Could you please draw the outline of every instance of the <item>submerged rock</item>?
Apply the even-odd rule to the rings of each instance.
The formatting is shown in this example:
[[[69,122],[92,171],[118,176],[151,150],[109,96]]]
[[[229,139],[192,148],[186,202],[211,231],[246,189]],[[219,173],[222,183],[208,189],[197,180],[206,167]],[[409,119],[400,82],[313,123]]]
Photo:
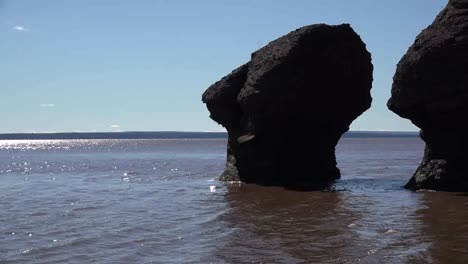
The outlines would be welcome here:
[[[322,186],[341,176],[336,166],[335,147],[342,134],[349,130],[350,123],[370,107],[372,99],[370,95],[373,67],[370,54],[361,39],[348,24],[333,26],[318,24],[300,28],[270,43],[251,55],[251,60],[208,88],[201,98],[210,112],[211,118],[226,128],[229,133],[226,169],[220,179],[229,181],[238,180],[252,183],[301,187],[308,186]]]
[[[402,117],[409,119],[421,129],[421,138],[426,142],[426,146],[423,161],[406,187],[410,189],[425,189],[455,191],[468,191],[468,169],[464,166],[468,165],[468,136],[466,132],[468,128],[468,0],[450,0],[448,4],[429,27],[420,33],[415,42],[401,60],[398,65],[392,89],[392,95],[387,104],[388,108]]]

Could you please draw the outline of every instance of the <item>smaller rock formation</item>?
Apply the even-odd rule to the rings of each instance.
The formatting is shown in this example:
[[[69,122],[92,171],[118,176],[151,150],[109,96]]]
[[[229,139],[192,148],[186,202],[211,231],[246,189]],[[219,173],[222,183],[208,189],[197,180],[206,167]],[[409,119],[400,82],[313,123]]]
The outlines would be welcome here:
[[[220,180],[241,180],[245,182],[262,184],[303,187],[308,186],[322,186],[341,176],[336,166],[335,147],[342,134],[348,131],[350,123],[369,108],[372,100],[370,95],[373,68],[370,55],[361,39],[348,24],[333,26],[319,24],[300,28],[272,42],[252,54],[251,60],[208,88],[201,98],[211,114],[211,118],[226,128],[229,133],[226,169]]]
[[[468,191],[468,170],[465,166],[468,162],[468,136],[466,132],[468,128],[468,0],[450,0],[448,4],[437,17],[434,22],[417,37],[415,42],[401,60],[398,65],[393,84],[391,97],[387,104],[388,108],[402,117],[409,119],[421,129],[421,138],[426,142],[426,146],[423,161],[406,187],[410,189],[425,189],[455,191]]]

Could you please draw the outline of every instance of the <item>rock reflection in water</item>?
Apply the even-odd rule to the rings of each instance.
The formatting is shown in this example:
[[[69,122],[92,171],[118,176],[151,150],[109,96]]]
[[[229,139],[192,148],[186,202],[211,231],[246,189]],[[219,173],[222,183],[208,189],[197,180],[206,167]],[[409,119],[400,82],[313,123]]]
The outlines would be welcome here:
[[[351,191],[331,192],[300,192],[276,188],[272,188],[250,185],[243,185],[239,187],[229,186],[225,198],[230,208],[222,218],[229,229],[234,230],[215,255],[228,263],[264,262],[291,263],[408,263],[421,259],[425,260],[430,259],[425,253],[430,243],[421,240],[421,220],[417,210],[421,205],[420,195],[402,190],[398,190],[392,194],[381,194],[377,192],[366,194]],[[354,182],[352,180],[345,183],[352,186],[353,184],[366,185],[364,180]]]

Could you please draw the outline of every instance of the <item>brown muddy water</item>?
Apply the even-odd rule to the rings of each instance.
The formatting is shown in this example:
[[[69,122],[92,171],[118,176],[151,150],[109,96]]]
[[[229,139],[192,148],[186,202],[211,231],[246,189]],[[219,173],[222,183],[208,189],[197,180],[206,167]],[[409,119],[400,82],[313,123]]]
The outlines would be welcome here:
[[[412,192],[402,188],[420,162],[424,144],[417,138],[343,138],[337,148],[338,163],[343,175],[334,187],[334,192],[299,192],[276,187],[264,187],[242,184],[222,184],[215,179],[223,170],[225,155],[225,139],[118,140],[72,140],[0,141],[0,263],[468,263],[468,193]]]

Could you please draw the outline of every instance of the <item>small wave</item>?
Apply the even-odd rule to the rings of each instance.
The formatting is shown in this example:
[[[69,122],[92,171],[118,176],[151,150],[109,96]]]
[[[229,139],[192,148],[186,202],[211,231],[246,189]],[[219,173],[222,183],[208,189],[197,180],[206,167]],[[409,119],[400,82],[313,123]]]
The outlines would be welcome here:
[[[80,207],[74,208],[70,211],[76,212],[83,211],[96,210],[100,208],[93,206],[83,206],[85,207]]]
[[[140,182],[144,180],[140,177],[140,173],[135,171],[130,171],[123,173],[123,175],[121,177],[121,181],[126,182]]]
[[[122,175],[125,176],[135,176],[139,174],[138,172],[134,171],[130,171],[126,172]]]
[[[397,233],[397,231],[393,229],[389,229],[385,232],[384,233],[384,234],[388,234]]]
[[[21,252],[19,253],[23,254],[27,254],[31,252],[33,250],[31,249],[27,249],[25,250],[21,250]]]

